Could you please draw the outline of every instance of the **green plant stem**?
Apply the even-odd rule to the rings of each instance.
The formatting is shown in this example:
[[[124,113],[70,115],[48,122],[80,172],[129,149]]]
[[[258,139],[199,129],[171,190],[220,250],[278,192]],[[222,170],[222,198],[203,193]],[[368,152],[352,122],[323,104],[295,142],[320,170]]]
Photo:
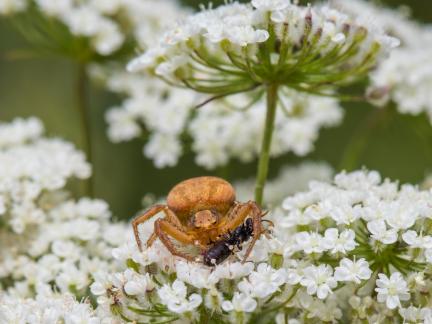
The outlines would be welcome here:
[[[91,163],[93,168],[92,148],[91,133],[91,126],[90,113],[88,105],[88,80],[86,70],[86,65],[82,63],[78,63],[77,71],[76,88],[77,108],[79,116],[81,128],[82,144],[83,149],[87,157],[87,160]],[[94,174],[84,183],[85,189],[84,189],[86,196],[93,197],[94,193],[93,182]]]
[[[259,205],[263,205],[263,195],[264,191],[265,183],[267,179],[269,164],[270,156],[270,152],[275,121],[277,104],[277,100],[278,84],[269,84],[266,89],[267,95],[267,101],[266,116],[260,156],[258,166],[256,181],[255,196],[255,200]]]

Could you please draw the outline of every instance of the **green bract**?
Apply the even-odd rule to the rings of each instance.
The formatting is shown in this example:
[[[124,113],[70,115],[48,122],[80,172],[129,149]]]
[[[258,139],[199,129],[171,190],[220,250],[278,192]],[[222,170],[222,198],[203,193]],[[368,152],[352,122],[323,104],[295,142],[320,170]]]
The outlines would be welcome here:
[[[390,48],[398,45],[398,41],[364,25],[346,15],[327,7],[304,7],[290,4],[289,1],[253,1],[251,6],[235,3],[203,11],[191,17],[184,23],[166,33],[158,47],[150,50],[129,64],[130,71],[146,70],[178,86],[185,86],[200,92],[215,94],[227,94],[246,91],[262,85],[274,84],[316,94],[322,93],[328,90],[335,90],[336,86],[348,84],[366,75],[376,64],[381,57],[385,56]]]

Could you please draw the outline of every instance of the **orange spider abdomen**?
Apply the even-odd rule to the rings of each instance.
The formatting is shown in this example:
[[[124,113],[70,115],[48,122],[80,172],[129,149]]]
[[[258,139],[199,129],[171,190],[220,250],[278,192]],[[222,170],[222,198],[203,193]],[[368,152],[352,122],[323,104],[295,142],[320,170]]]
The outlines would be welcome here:
[[[228,211],[235,201],[235,191],[231,184],[221,178],[208,176],[189,179],[181,182],[174,187],[169,193],[167,197],[167,206],[177,214],[180,219],[187,220],[189,216],[201,210],[216,210],[223,215]]]

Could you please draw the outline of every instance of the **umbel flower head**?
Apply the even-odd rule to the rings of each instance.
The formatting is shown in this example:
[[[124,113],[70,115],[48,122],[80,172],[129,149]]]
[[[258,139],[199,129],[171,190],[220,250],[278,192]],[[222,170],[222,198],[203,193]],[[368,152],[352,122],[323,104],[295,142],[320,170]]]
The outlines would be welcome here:
[[[75,201],[69,198],[70,194],[64,189],[70,178],[87,178],[92,171],[82,152],[77,150],[72,144],[60,139],[51,139],[43,136],[44,127],[37,118],[17,119],[9,123],[0,123],[0,289],[12,295],[26,298],[38,295],[37,301],[29,302],[21,300],[22,308],[10,309],[13,315],[28,311],[28,317],[39,306],[44,309],[41,296],[54,292],[74,295],[79,299],[86,297],[96,269],[117,269],[116,264],[111,257],[111,249],[125,243],[127,236],[126,224],[111,222],[108,204],[100,200],[85,198]],[[2,312],[9,312],[2,308],[4,301],[0,295],[0,323],[15,323],[14,319],[3,319]],[[26,319],[25,323],[45,323],[49,321]]]
[[[302,6],[291,4],[289,0],[254,0],[249,4],[240,4],[235,2],[213,9],[206,10],[191,16],[187,20],[165,34],[158,47],[152,48],[129,64],[129,70],[134,71],[146,70],[176,85],[188,87],[200,92],[218,95],[247,91],[262,85],[274,84],[302,91],[319,94],[334,90],[338,86],[348,84],[366,75],[391,48],[397,46],[399,41],[370,26],[326,6]]]
[[[372,75],[372,85],[369,92],[378,94],[376,103],[380,105],[388,104],[390,101],[395,103],[398,111],[404,114],[418,115],[425,112],[432,122],[432,94],[430,90],[432,85],[432,68],[430,63],[430,59],[432,54],[432,41],[425,46],[399,49],[393,53],[387,61],[382,64]]]
[[[400,185],[387,179],[383,181],[378,172],[362,170],[355,172],[337,174],[332,183],[311,182],[308,190],[285,199],[281,207],[272,211],[269,216],[274,223],[273,233],[268,237],[263,236],[255,246],[248,262],[241,264],[242,251],[238,252],[225,262],[213,268],[174,257],[158,242],[140,253],[133,241],[114,251],[113,255],[127,267],[124,271],[117,273],[100,273],[91,288],[98,300],[101,309],[127,321],[147,322],[151,320],[180,322],[185,321],[203,321],[210,316],[215,323],[258,323],[273,320],[279,323],[300,323],[310,321],[363,323],[430,323],[432,319],[430,264],[432,256],[431,205],[432,191],[422,191],[411,185]],[[144,240],[152,233],[153,225],[149,222],[141,225],[141,235]]]
[[[53,323],[78,323],[97,324],[101,323],[103,319],[108,320],[105,316],[99,317],[93,309],[88,301],[80,303],[71,294],[62,294],[52,293],[49,287],[45,287],[44,291],[34,299],[21,298],[17,296],[7,295],[0,293],[0,323],[28,323],[32,324]],[[116,322],[110,322],[113,324]]]
[[[189,17],[186,21],[164,35],[159,45],[148,50],[145,54],[129,63],[128,67],[130,71],[145,71],[158,76],[169,84],[192,89],[197,92],[213,94],[206,102],[239,93],[254,91],[266,96],[266,111],[256,180],[255,201],[259,204],[263,204],[263,192],[267,176],[274,129],[278,106],[283,106],[284,90],[288,89],[322,96],[341,96],[338,92],[339,88],[364,78],[391,49],[399,45],[399,39],[388,36],[379,29],[368,26],[360,21],[326,6],[302,6],[291,4],[289,0],[254,0],[249,4],[230,3],[215,9],[208,9]]]
[[[173,0],[160,0],[156,1],[140,0],[47,0],[0,0],[0,17],[4,15],[10,15],[15,24],[29,41],[44,48],[62,55],[71,55],[81,61],[101,61],[109,57],[115,60],[130,54],[135,46],[145,48],[153,39],[153,34],[163,26],[176,19],[182,14],[182,8]]]
[[[208,169],[224,166],[234,159],[246,163],[256,159],[260,151],[259,142],[264,132],[262,121],[265,117],[265,102],[261,99],[262,91],[258,91],[251,96],[240,94],[209,103],[201,109],[193,110],[196,99],[195,93],[183,89],[170,87],[161,81],[147,76],[128,74],[117,74],[110,79],[110,88],[119,91],[119,86],[129,96],[120,107],[114,107],[107,112],[106,117],[109,126],[108,131],[109,138],[114,142],[128,141],[135,138],[143,138],[147,140],[143,150],[144,155],[153,161],[158,168],[176,165],[181,155],[190,148],[196,155],[195,163]],[[304,94],[287,89],[281,91],[283,109],[277,110],[274,131],[274,140],[271,147],[270,156],[275,157],[291,152],[299,156],[303,156],[311,152],[322,128],[338,125],[342,120],[344,111],[336,99]]]

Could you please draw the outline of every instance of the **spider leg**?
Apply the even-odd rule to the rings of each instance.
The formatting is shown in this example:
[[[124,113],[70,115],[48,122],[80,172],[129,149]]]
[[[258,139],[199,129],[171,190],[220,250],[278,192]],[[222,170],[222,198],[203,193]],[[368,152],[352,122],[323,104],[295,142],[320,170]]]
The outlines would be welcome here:
[[[160,240],[171,253],[171,254],[176,256],[181,257],[189,261],[194,261],[194,258],[178,250],[169,237],[170,236],[182,243],[194,245],[194,238],[176,227],[164,219],[158,219],[155,223],[155,233]]]
[[[251,252],[256,242],[264,231],[261,222],[261,212],[257,205],[256,208],[255,207],[252,214],[253,226],[253,237],[251,243],[250,243],[242,261],[242,263],[245,263]]]
[[[157,237],[156,233],[154,231],[149,238],[146,243],[147,248],[148,247],[152,246],[152,245],[156,239]]]
[[[162,211],[164,212],[166,218],[173,224],[178,227],[182,229],[182,224],[173,211],[172,211],[165,205],[155,205],[146,211],[142,214],[136,217],[132,222],[133,229],[136,242],[140,251],[142,251],[142,243],[141,239],[139,235],[138,226],[143,223],[150,219]],[[155,239],[156,239],[156,235],[153,233],[150,237],[147,242],[147,246],[151,246]]]
[[[250,201],[243,204],[238,205],[238,208],[234,208],[232,215],[227,215],[231,217],[221,226],[220,231],[222,233],[226,233],[234,229],[243,224],[245,220],[251,213],[256,214],[260,220],[261,211],[255,202]],[[233,213],[236,212],[236,214]]]
[[[244,223],[245,219],[250,216],[252,216],[253,224],[253,239],[249,245],[242,262],[243,263],[247,260],[256,242],[259,238],[263,232],[262,224],[261,223],[262,211],[254,201],[250,201],[244,204],[240,204],[238,208],[234,208],[232,212],[232,217],[222,226],[220,232],[225,233],[236,228]],[[236,212],[236,214],[233,213]]]
[[[240,208],[244,205],[236,201],[233,205],[228,211],[226,214],[226,216],[228,219],[232,219],[237,213],[239,209]]]

